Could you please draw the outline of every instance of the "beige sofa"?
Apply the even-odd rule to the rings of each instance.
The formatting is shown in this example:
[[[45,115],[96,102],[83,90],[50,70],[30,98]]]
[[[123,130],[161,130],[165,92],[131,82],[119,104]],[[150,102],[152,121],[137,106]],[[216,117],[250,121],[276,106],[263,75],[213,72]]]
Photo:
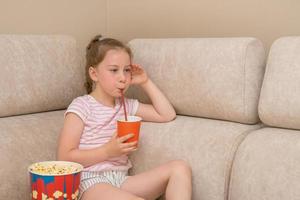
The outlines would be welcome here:
[[[174,106],[178,115],[174,121],[167,123],[143,123],[139,150],[131,156],[134,165],[131,174],[140,172],[172,159],[184,159],[189,162],[193,170],[193,200],[300,200],[300,37],[286,37],[275,41],[271,48],[268,58],[264,53],[264,48],[261,42],[254,38],[206,38],[164,39],[136,39],[129,42],[135,55],[134,61],[143,65],[152,79],[163,90]],[[58,135],[63,123],[64,110],[74,97],[84,94],[83,81],[84,73],[82,56],[78,55],[75,40],[69,36],[34,36],[0,35],[0,42],[0,137],[0,158],[2,164],[0,170],[0,199],[29,199],[29,183],[27,168],[33,162],[55,159],[55,153]],[[138,98],[144,102],[149,101],[143,92],[136,88],[131,88],[127,95]]]

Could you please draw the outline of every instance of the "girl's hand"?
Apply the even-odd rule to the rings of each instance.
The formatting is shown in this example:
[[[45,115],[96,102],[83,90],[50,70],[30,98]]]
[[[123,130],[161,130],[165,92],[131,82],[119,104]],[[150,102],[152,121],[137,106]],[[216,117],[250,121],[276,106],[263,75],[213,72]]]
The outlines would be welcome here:
[[[140,85],[146,83],[148,79],[148,76],[144,69],[139,65],[135,64],[132,64],[131,67],[131,84],[136,84]]]
[[[116,157],[123,155],[126,155],[136,150],[137,147],[136,146],[137,142],[135,141],[136,142],[125,143],[126,140],[134,136],[133,134],[129,134],[122,137],[117,138],[117,133],[115,133],[111,140],[103,146],[106,148],[106,152],[109,158]]]

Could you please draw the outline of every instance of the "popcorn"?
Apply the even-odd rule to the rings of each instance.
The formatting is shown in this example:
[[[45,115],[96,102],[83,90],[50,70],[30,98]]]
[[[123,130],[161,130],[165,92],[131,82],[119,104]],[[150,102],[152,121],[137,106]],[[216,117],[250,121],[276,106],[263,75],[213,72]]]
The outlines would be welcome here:
[[[36,190],[33,190],[32,193],[32,198],[37,199],[37,196],[38,194]]]
[[[29,169],[30,172],[43,175],[61,175],[75,173],[81,171],[81,170],[82,169],[77,166],[70,164],[69,165],[56,163],[36,163],[32,165],[31,165]]]
[[[57,191],[52,195],[57,199],[63,195],[64,194],[60,191]]]
[[[76,199],[79,195],[79,193],[78,188],[73,195],[72,193],[72,199]]]

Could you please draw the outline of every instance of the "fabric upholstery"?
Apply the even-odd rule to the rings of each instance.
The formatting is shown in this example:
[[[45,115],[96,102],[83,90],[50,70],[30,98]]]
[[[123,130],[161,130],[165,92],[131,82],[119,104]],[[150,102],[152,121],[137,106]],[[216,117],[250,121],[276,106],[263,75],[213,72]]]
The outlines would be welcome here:
[[[263,83],[259,105],[259,115],[262,121],[267,125],[285,128],[300,129],[300,55],[300,37],[284,37],[275,41],[271,47],[265,76]]]
[[[300,196],[300,131],[275,128],[265,128],[253,132],[249,134],[239,147],[234,160],[231,176],[231,182],[229,190],[229,200],[299,200]]]
[[[134,54],[134,62],[142,65],[146,70],[151,78],[166,95],[173,104],[178,114],[193,116],[227,120],[251,124],[258,122],[257,104],[262,80],[264,72],[264,65],[265,61],[264,49],[261,42],[254,38],[189,38],[191,39],[135,39],[129,42]],[[141,91],[136,88],[132,88],[129,94],[139,98],[145,102],[149,101],[145,97]]]
[[[1,71],[0,76],[0,117],[53,110],[66,108],[73,98],[84,93],[83,81],[84,79],[84,68],[78,54],[75,39],[69,36],[29,35],[0,35],[0,67]]]
[[[0,118],[0,161],[1,159],[0,176],[2,181],[0,185],[0,193],[1,199],[16,199],[29,200],[30,198],[29,174],[27,170],[30,164],[41,161],[54,160],[56,159],[56,152],[58,137],[60,131],[63,125],[63,117],[64,111],[56,111],[52,112],[47,112],[36,114],[15,116],[13,117]]]
[[[224,195],[226,195],[229,176],[232,160],[238,145],[251,130],[257,129],[260,125],[247,125],[219,120],[215,120],[182,116],[177,116],[177,119],[168,123],[155,123],[143,122],[140,135],[139,148],[131,157],[134,167],[131,173],[136,174],[152,168],[158,165],[174,159],[182,159],[187,161],[192,166],[193,174],[193,186],[194,190],[193,197],[194,200],[224,200]]]

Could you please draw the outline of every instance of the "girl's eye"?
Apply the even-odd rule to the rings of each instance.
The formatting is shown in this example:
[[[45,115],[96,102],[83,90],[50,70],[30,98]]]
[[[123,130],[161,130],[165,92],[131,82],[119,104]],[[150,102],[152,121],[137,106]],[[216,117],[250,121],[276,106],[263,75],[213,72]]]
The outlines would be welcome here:
[[[116,69],[110,69],[110,71],[115,72],[119,71]]]
[[[126,71],[124,72],[131,72],[131,69],[129,68],[124,70]]]

